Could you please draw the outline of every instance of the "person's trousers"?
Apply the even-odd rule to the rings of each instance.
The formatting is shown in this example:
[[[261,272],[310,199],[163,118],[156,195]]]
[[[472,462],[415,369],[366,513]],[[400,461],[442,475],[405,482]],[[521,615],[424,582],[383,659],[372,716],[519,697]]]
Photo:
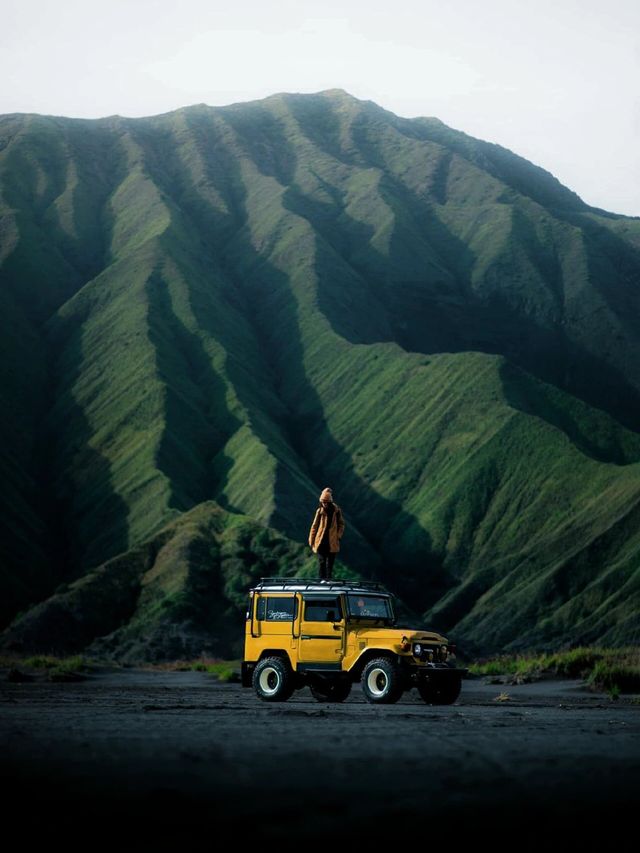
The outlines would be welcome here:
[[[336,555],[336,552],[318,553],[320,579],[331,579],[333,567]]]

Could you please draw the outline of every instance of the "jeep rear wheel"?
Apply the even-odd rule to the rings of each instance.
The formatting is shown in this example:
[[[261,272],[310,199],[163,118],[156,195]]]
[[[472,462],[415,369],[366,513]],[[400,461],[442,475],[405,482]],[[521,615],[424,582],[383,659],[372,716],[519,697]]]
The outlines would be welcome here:
[[[426,704],[439,705],[453,704],[458,697],[461,691],[461,677],[458,675],[453,675],[442,678],[419,681],[417,686],[421,697]]]
[[[314,698],[320,702],[342,702],[346,700],[350,694],[352,683],[347,680],[337,678],[333,680],[316,681],[310,685],[310,690]]]
[[[362,671],[361,682],[364,695],[367,701],[376,704],[391,704],[397,702],[403,692],[402,674],[396,664],[390,658],[377,658],[368,662]]]
[[[278,657],[268,657],[259,661],[254,670],[252,682],[257,696],[264,701],[285,701],[289,699],[294,691],[294,682],[293,675],[286,661]]]

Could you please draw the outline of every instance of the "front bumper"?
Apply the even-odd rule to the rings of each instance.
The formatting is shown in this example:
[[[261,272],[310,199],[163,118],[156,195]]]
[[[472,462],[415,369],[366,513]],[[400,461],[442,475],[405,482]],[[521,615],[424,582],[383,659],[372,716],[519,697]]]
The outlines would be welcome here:
[[[437,679],[443,679],[455,677],[464,678],[468,672],[468,668],[460,668],[451,666],[445,663],[427,662],[429,663],[417,662],[411,658],[406,664],[412,678],[414,681],[420,678]]]

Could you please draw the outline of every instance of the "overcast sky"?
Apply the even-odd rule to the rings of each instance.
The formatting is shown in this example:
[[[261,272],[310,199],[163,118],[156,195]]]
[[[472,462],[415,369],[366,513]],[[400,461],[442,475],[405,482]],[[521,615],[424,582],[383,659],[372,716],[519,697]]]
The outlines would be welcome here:
[[[260,98],[276,92],[310,92],[339,87],[404,116],[431,115],[476,137],[502,144],[552,172],[588,203],[618,212],[640,216],[640,0],[321,0],[0,0],[0,112],[33,112],[83,117],[152,115],[194,103],[223,104]]]

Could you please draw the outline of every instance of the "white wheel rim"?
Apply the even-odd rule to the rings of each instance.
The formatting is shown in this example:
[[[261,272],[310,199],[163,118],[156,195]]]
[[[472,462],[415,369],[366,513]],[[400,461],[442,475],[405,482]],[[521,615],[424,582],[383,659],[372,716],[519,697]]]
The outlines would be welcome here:
[[[387,674],[381,667],[374,667],[369,673],[367,679],[367,686],[371,694],[375,696],[382,696],[387,692],[389,682]]]
[[[259,684],[260,688],[265,695],[274,695],[278,690],[280,686],[280,674],[277,669],[271,666],[267,666],[261,671],[259,678]]]

